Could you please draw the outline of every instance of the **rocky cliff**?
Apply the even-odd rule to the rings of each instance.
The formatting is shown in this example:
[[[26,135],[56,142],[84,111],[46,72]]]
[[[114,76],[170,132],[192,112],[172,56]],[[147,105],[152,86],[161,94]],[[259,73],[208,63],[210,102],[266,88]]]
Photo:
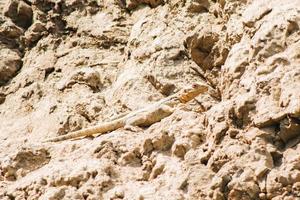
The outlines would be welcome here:
[[[1,0],[0,5],[0,118],[0,199],[6,200],[37,199],[41,200],[72,199],[96,200],[101,199],[175,199],[254,200],[258,199],[287,200],[300,199],[300,0],[68,0]],[[186,105],[177,108],[172,115],[153,125],[134,130],[120,129],[103,135],[54,143],[41,143],[45,139],[95,125],[121,114],[142,108],[170,95],[195,82],[202,82],[210,86],[210,90]]]

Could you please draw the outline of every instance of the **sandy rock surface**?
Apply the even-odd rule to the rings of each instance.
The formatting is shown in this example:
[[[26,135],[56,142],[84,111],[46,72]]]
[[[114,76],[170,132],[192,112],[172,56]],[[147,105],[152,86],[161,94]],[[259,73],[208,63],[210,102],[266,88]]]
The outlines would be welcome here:
[[[0,0],[0,106],[0,199],[7,200],[37,199],[42,200],[75,199],[89,200],[108,199],[175,199],[254,200],[258,199],[287,200],[300,199],[300,13],[300,0],[96,0],[92,1],[72,0],[59,1],[43,0]],[[205,83],[211,87],[208,92],[199,96],[189,103],[177,108],[173,114],[148,127],[122,128],[103,135],[53,143],[41,143],[47,138],[58,136],[107,121],[121,114],[142,108],[170,95],[195,82]]]

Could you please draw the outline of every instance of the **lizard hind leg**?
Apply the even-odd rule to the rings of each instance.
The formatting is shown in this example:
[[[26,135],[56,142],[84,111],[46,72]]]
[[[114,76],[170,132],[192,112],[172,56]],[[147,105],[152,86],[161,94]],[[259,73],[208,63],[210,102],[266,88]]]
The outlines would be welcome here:
[[[145,114],[143,113],[138,114],[140,115],[134,116],[126,120],[126,123],[124,127],[125,130],[129,130],[135,132],[142,131],[142,128],[138,127],[145,122],[146,118]]]
[[[126,125],[145,127],[149,126],[155,123],[172,114],[174,110],[172,107],[165,105],[159,105],[158,107],[152,108],[149,110],[139,114],[131,118],[130,118],[126,121]]]

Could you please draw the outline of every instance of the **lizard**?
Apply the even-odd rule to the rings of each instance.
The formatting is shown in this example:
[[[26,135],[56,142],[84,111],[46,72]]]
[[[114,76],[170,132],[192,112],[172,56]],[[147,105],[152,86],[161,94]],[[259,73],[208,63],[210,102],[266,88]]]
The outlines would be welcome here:
[[[181,104],[185,104],[193,99],[197,96],[208,91],[208,86],[205,84],[195,83],[190,86],[185,88],[174,94],[150,105],[146,107],[129,113],[125,115],[107,122],[104,122],[97,125],[76,131],[72,132],[68,134],[59,136],[44,140],[43,142],[55,142],[87,136],[90,136],[96,134],[101,134],[113,131],[122,128],[130,127],[132,126],[145,127],[149,126],[171,115],[174,111],[177,105]]]

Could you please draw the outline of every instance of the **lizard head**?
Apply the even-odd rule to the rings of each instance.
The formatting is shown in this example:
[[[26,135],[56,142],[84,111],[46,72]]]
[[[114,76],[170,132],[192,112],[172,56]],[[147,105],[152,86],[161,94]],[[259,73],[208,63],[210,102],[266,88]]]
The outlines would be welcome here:
[[[195,83],[190,86],[186,88],[184,88],[181,92],[180,91],[179,98],[182,103],[185,103],[193,99],[200,94],[204,93],[204,92],[208,91],[208,86],[204,84],[199,83]]]

